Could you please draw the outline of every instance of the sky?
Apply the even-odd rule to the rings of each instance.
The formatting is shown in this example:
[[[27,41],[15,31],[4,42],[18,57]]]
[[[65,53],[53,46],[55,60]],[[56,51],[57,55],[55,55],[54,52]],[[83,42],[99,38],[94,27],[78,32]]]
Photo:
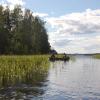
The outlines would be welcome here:
[[[19,4],[23,6],[23,8],[28,8],[32,10],[33,11],[33,15],[37,15],[41,17],[42,19],[46,21],[46,27],[48,32],[49,40],[50,43],[52,47],[60,53],[96,53],[100,53],[100,0],[0,0],[0,3],[5,6],[7,2],[10,6],[12,10],[15,4]]]

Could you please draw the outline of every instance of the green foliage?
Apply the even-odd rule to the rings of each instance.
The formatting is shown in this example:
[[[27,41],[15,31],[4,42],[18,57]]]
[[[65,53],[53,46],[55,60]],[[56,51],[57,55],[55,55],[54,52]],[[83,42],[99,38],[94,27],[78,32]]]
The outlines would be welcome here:
[[[0,7],[0,54],[44,54],[49,53],[50,47],[50,45],[48,41],[48,37],[47,32],[46,30],[44,21],[42,20],[38,17],[33,16],[31,11],[27,9],[23,12],[21,8],[22,7],[18,5],[17,4],[13,10],[8,9],[10,8],[8,7],[7,6],[5,10],[1,5]]]

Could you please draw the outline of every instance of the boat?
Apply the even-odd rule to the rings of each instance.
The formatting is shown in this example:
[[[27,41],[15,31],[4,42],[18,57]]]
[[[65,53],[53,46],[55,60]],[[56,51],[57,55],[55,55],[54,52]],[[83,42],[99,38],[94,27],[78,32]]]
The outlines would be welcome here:
[[[66,57],[61,57],[63,58],[55,57],[49,57],[49,60],[52,61],[67,61],[71,58],[68,56]]]

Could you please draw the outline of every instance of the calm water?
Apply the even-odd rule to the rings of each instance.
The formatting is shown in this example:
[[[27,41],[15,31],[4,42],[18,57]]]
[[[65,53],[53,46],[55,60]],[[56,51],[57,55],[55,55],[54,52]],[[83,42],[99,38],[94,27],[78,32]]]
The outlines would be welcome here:
[[[16,84],[11,84],[11,86],[4,85],[0,90],[0,100],[20,100],[18,99],[25,100],[100,100],[100,60],[98,59],[93,58],[90,56],[76,55],[78,56],[73,56],[71,60],[68,61],[70,62],[60,62],[62,61],[56,62],[52,62],[50,63],[50,67],[46,74],[41,73],[31,74],[34,75],[34,79],[29,78],[28,77],[26,81],[22,82],[23,81],[17,83],[17,81],[16,80]]]

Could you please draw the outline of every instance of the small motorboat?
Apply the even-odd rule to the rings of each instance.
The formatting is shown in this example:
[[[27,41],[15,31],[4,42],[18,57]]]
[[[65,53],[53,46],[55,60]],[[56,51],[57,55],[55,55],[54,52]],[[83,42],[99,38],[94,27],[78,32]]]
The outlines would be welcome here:
[[[68,56],[60,58],[58,57],[49,57],[49,60],[52,61],[67,61],[71,58]]]

